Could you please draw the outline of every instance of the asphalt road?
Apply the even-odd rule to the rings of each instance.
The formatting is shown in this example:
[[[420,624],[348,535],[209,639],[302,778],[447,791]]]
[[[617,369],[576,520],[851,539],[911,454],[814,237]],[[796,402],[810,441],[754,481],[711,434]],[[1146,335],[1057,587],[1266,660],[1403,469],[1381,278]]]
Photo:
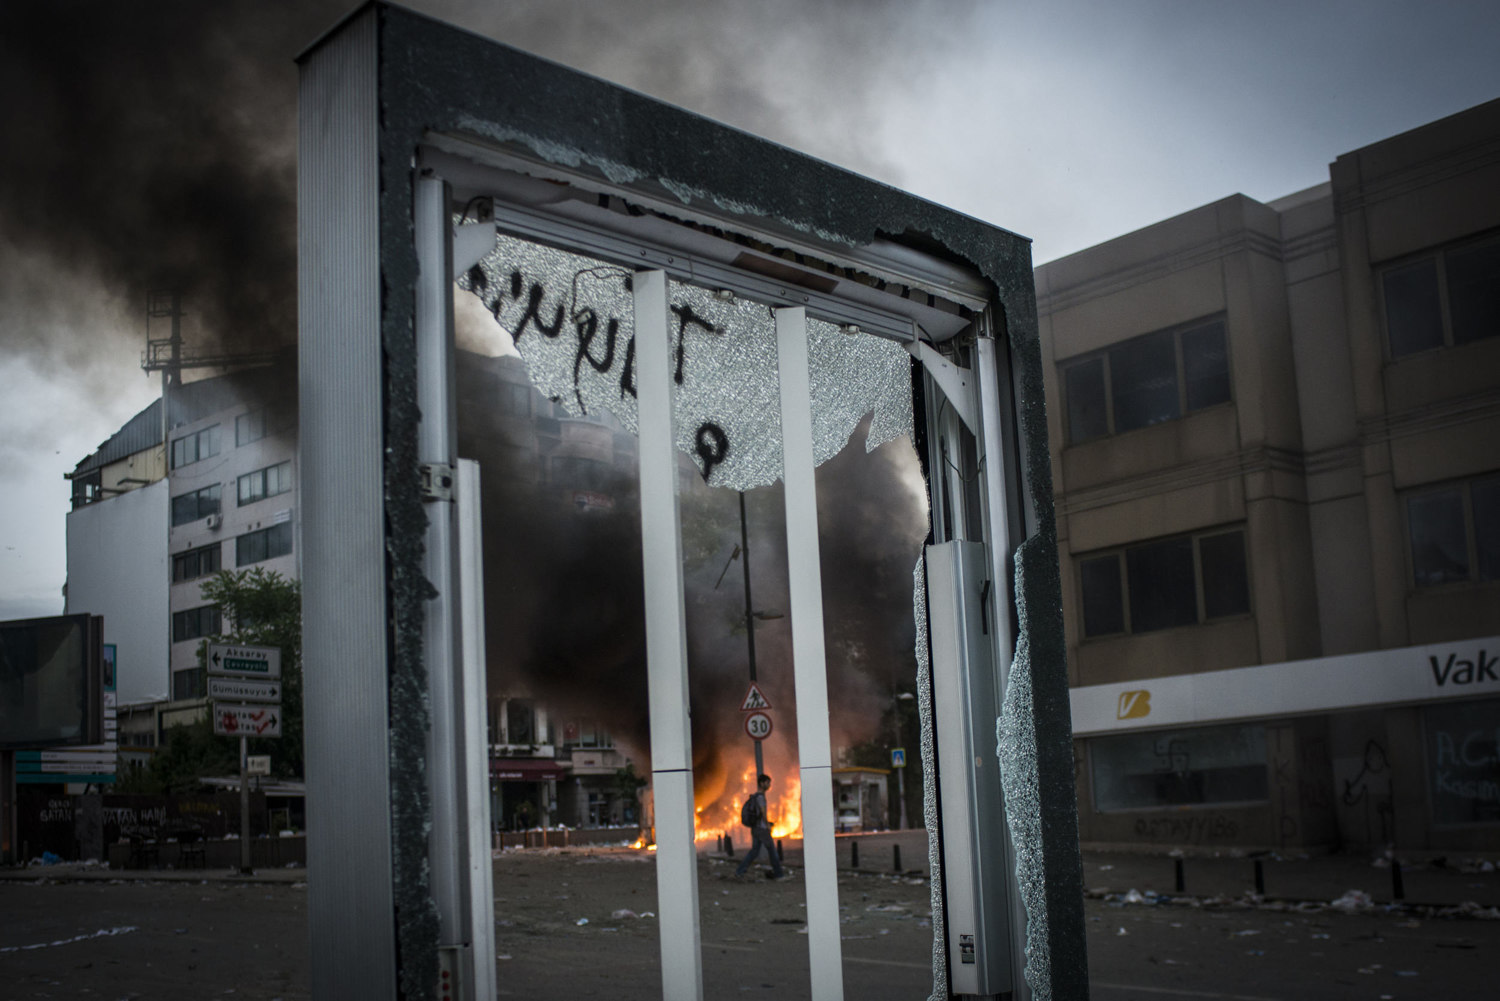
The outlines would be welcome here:
[[[1500,921],[1444,920],[1378,910],[1360,914],[1224,906],[1140,905],[1090,899],[1087,910],[1093,996],[1104,1001],[1189,1001],[1193,999],[1403,999],[1495,996],[1493,957],[1500,948]],[[307,998],[306,886],[285,874],[276,882],[183,881],[0,882],[0,998],[242,998],[257,1001]],[[495,862],[498,966],[503,996],[536,1000],[604,996],[619,1001],[654,1001],[660,996],[654,867],[649,854],[624,851],[510,852]],[[806,998],[808,962],[801,881],[733,880],[731,862],[703,859],[699,884],[706,998]],[[846,997],[911,1001],[926,997],[931,986],[929,893],[926,881],[872,872],[840,876]]]

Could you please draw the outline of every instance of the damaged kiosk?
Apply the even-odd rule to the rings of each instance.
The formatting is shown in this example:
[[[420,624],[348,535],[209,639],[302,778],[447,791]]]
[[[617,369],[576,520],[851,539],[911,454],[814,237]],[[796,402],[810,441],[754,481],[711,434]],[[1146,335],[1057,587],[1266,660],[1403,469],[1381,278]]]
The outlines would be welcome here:
[[[676,457],[686,451],[711,484],[743,489],[780,479],[785,488],[812,998],[843,998],[825,657],[814,472],[872,412],[870,440],[912,435],[932,502],[929,545],[914,575],[923,758],[934,895],[935,998],[1086,998],[1087,990],[1073,772],[1040,360],[1027,240],[683,111],[390,5],[361,6],[301,56],[299,165],[300,349],[310,919],[314,997],[495,997],[479,498],[484,470],[456,454],[452,288],[468,289],[512,332],[539,389],[611,412],[637,436],[663,996],[702,998]]]

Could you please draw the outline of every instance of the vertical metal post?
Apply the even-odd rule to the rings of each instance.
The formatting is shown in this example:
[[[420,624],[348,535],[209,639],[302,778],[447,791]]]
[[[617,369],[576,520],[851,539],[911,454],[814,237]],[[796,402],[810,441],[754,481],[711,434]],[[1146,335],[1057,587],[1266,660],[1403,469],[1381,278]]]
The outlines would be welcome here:
[[[784,462],[783,476],[800,768],[806,902],[813,1001],[843,999],[842,958],[836,865],[826,664],[805,308],[789,307],[775,310]]]
[[[703,995],[694,824],[691,744],[676,445],[673,430],[673,397],[666,274],[658,270],[635,273],[633,285],[637,373],[640,486],[652,770],[657,849],[656,865],[663,992],[665,1001],[700,1001]]]
[[[757,671],[755,645],[755,629],[750,576],[747,519],[744,492],[739,491],[739,506],[741,526],[741,552],[745,602],[745,620],[747,635],[749,679],[753,684],[757,679]],[[752,739],[754,749],[755,771],[757,776],[764,773],[763,754],[763,741]]]
[[[241,736],[239,743],[240,785],[240,873],[249,875],[252,871],[250,832],[247,737]]]
[[[419,272],[415,290],[416,389],[421,418],[418,428],[418,459],[422,464],[428,525],[424,540],[423,573],[437,593],[425,606],[423,647],[430,705],[427,757],[432,819],[428,848],[432,893],[439,921],[439,949],[449,953],[442,962],[458,983],[458,997],[471,997],[474,983],[470,923],[469,849],[461,673],[457,619],[459,613],[455,505],[456,426],[452,389],[453,382],[451,246],[448,187],[440,178],[419,176],[414,189],[414,232]]]
[[[467,806],[468,877],[474,978],[473,999],[488,1001],[496,996],[497,986],[494,916],[490,780],[487,717],[487,675],[485,649],[481,488],[479,464],[472,460],[460,460],[457,465],[460,622],[463,697],[461,702]]]
[[[13,864],[18,858],[16,840],[17,832],[16,815],[17,801],[15,755],[15,751],[0,751],[0,864]]]
[[[978,378],[975,395],[979,416],[980,460],[983,468],[982,501],[986,509],[991,582],[991,614],[997,715],[1009,684],[1015,642],[1011,613],[1014,606],[1009,484],[1006,479],[1008,450],[1005,443],[1001,409],[1002,401],[1008,401],[1008,366],[1001,367],[1001,344],[988,328],[988,315],[983,333],[974,343]],[[1020,892],[1009,894],[1011,955],[1026,956],[1028,917]],[[1015,848],[1007,830],[1003,831],[1006,870],[1011,881],[1016,877]],[[1024,977],[1016,977],[1018,1001],[1029,998],[1031,990]]]

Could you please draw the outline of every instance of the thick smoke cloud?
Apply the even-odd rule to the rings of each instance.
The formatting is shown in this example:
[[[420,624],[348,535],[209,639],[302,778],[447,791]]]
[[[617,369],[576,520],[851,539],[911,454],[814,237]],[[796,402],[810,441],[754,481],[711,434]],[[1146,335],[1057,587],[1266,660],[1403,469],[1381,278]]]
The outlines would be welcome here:
[[[159,0],[124,4],[99,1],[0,4],[0,179],[0,295],[8,305],[0,324],[0,344],[46,372],[86,367],[100,341],[142,341],[146,295],[151,288],[176,287],[185,294],[191,347],[257,350],[295,340],[295,54],[356,4],[346,0]],[[972,0],[927,3],[775,0],[751,5],[722,0],[541,0],[501,4],[447,0],[420,0],[411,7],[896,183],[895,169],[877,154],[873,128],[888,80],[910,80],[932,66],[974,7]]]

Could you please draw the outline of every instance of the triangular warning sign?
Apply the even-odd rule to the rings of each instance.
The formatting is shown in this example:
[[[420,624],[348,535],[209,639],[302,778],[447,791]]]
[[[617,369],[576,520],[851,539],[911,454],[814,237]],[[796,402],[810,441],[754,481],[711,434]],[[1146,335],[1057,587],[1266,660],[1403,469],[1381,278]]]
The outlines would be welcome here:
[[[752,682],[740,707],[741,711],[749,711],[764,710],[772,708],[770,704],[761,691],[756,683]]]

